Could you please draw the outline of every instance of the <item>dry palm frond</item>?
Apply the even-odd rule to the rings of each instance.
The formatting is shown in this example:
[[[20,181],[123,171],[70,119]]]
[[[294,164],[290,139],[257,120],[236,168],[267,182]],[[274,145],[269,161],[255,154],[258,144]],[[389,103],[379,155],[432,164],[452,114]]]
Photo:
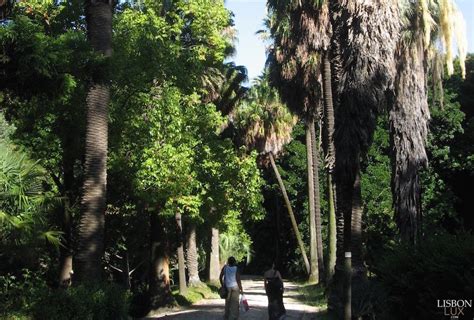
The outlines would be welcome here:
[[[464,79],[466,75],[466,70],[465,63],[467,55],[467,44],[466,27],[466,23],[462,14],[457,8],[456,11],[454,21],[454,28],[459,55],[462,77]]]
[[[453,61],[452,42],[454,18],[454,11],[453,4],[451,0],[440,0],[440,19],[441,39],[442,45],[446,52],[446,60],[448,75],[452,75],[454,72]]]
[[[422,20],[424,39],[424,44],[426,48],[430,45],[431,41],[431,37],[432,29],[434,28],[435,22],[431,14],[430,9],[431,0],[420,0],[420,1]]]
[[[452,75],[454,72],[453,59],[454,61],[453,46],[454,43],[453,38],[455,38],[459,53],[459,56],[463,79],[465,76],[465,61],[467,53],[466,25],[462,14],[453,0],[440,0],[439,4],[440,38],[442,46],[446,53],[446,62],[448,75]]]

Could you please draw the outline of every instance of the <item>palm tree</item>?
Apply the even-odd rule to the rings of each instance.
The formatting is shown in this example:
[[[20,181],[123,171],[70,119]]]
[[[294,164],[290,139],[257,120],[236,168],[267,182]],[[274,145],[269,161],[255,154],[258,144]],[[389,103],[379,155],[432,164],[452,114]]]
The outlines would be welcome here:
[[[445,58],[448,74],[452,74],[452,46],[453,34],[457,34],[457,41],[460,52],[460,58],[462,66],[466,55],[465,35],[463,19],[452,0],[445,0],[434,2],[425,0],[411,1],[407,0],[400,3],[403,24],[402,31],[396,54],[397,64],[397,76],[395,82],[395,99],[390,109],[389,116],[392,151],[391,155],[392,167],[392,189],[395,213],[395,219],[400,230],[402,240],[413,244],[417,243],[421,234],[421,190],[419,172],[428,162],[425,146],[428,130],[428,122],[430,118],[427,97],[427,66],[431,57],[436,57],[434,44],[439,38],[446,51]],[[440,79],[440,75],[434,75],[432,79]],[[440,73],[442,68],[437,68]]]
[[[201,78],[202,86],[206,92],[203,98],[204,103],[210,102],[214,103],[223,116],[227,116],[232,114],[239,101],[246,95],[247,88],[241,85],[248,80],[247,69],[243,66],[238,66],[231,62],[223,64],[221,68],[208,68],[203,74]]]
[[[188,285],[192,287],[198,286],[202,283],[199,276],[199,269],[197,248],[196,229],[196,223],[190,223],[188,227],[187,238],[187,246],[186,255],[187,259],[186,262],[188,270]]]
[[[363,279],[365,275],[362,253],[360,194],[358,179],[360,172],[360,158],[367,150],[371,142],[377,114],[393,94],[392,88],[395,75],[395,66],[394,53],[399,30],[399,20],[397,4],[391,0],[375,1],[362,1],[339,0],[330,2],[331,20],[333,31],[331,51],[333,69],[335,112],[335,130],[334,134],[335,158],[334,179],[336,194],[337,254],[335,272],[329,300],[329,308],[336,310],[340,308],[344,260],[344,252],[353,251],[353,279]]]
[[[219,279],[220,271],[220,265],[219,242],[219,229],[215,227],[211,227],[211,249],[209,259],[209,275],[208,280],[211,282],[218,283]]]
[[[177,209],[175,215],[176,226],[178,237],[178,245],[177,252],[178,262],[179,284],[179,293],[183,296],[186,292],[186,286],[185,265],[184,248],[182,226],[182,214]]]
[[[311,271],[310,280],[318,281],[323,272],[322,250],[317,249],[322,247],[322,242],[320,220],[319,190],[314,187],[320,185],[317,176],[319,161],[317,157],[314,129],[314,122],[321,112],[322,93],[320,65],[321,59],[320,51],[329,47],[331,30],[330,30],[328,5],[323,1],[312,1],[290,2],[269,1],[268,5],[270,13],[269,24],[271,34],[274,41],[269,61],[272,82],[279,90],[283,99],[291,110],[305,119],[307,134],[308,184],[310,217]]]
[[[76,258],[76,267],[78,278],[84,280],[97,280],[101,278],[102,269],[101,264],[104,248],[103,239],[106,198],[108,127],[108,108],[110,92],[106,79],[95,78],[92,83],[87,94],[86,102],[87,106],[87,118],[85,164],[82,203],[82,214],[79,226],[78,237],[79,242]],[[113,1],[109,0],[98,1],[86,0],[85,7],[88,39],[93,49],[106,57],[110,57],[112,53],[112,29]]]
[[[335,149],[333,137],[334,133],[334,107],[332,89],[332,74],[329,54],[326,50],[323,57],[323,90],[324,100],[323,123],[322,127],[323,145],[327,173],[328,207],[328,251],[326,269],[326,283],[330,283],[334,273],[336,261],[336,223],[335,194],[333,186],[333,182],[335,155]]]
[[[264,76],[257,80],[250,92],[249,97],[242,105],[237,114],[236,124],[243,132],[244,143],[250,148],[256,149],[262,155],[268,156],[284,198],[290,219],[304,260],[306,271],[310,273],[310,265],[307,257],[305,248],[301,237],[287,192],[275,161],[275,157],[291,139],[292,128],[295,123],[295,118],[288,112],[286,108],[280,101],[278,93],[270,87],[268,82]]]
[[[59,246],[60,242],[60,232],[52,230],[48,230],[47,220],[44,215],[48,212],[48,205],[55,199],[50,196],[43,190],[43,186],[47,181],[47,172],[36,162],[28,158],[26,154],[18,150],[4,141],[0,140],[0,233],[2,236],[2,242],[11,242],[20,245],[26,240],[33,242],[40,238],[50,241],[54,245]]]

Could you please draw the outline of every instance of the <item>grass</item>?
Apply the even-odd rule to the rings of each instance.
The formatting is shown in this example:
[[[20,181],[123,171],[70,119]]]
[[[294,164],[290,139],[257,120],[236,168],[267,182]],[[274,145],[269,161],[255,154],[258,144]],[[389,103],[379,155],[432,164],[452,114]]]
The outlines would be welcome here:
[[[184,295],[179,294],[179,292],[177,288],[173,290],[173,295],[177,302],[181,306],[189,306],[203,299],[214,299],[219,298],[217,291],[217,287],[211,284],[204,283],[200,286],[194,287],[189,287]]]
[[[325,287],[320,284],[304,284],[304,283],[299,286],[298,291],[299,292],[298,299],[302,302],[308,305],[315,306],[321,309],[327,309],[327,299],[325,293]]]

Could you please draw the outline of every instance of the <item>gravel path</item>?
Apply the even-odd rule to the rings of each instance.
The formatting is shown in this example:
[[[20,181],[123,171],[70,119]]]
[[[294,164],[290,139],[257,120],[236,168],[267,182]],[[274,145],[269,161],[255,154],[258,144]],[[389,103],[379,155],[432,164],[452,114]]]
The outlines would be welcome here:
[[[169,312],[157,315],[147,319],[162,319],[185,320],[219,320],[223,319],[224,309],[224,299],[209,299],[202,300],[189,308],[181,311]],[[240,313],[240,320],[253,320],[260,319],[264,320],[268,319],[267,306],[267,298],[265,294],[262,277],[248,277],[242,276],[242,283],[245,295],[249,303],[250,309],[247,313]],[[287,312],[285,320],[305,320],[316,319],[316,314],[319,308],[306,305],[296,300],[298,293],[296,284],[284,280],[285,287],[284,304]]]

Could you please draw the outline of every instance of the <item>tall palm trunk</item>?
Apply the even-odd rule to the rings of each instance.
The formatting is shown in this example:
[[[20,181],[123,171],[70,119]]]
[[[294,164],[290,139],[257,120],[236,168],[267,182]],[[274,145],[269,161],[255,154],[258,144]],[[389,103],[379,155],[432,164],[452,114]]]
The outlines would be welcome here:
[[[62,228],[64,242],[62,246],[60,246],[60,264],[59,283],[60,287],[64,288],[69,287],[71,283],[71,279],[73,263],[73,257],[71,245],[71,231],[72,224],[70,211],[69,207],[68,200],[65,200],[65,204],[61,210],[62,212]]]
[[[103,240],[104,236],[104,215],[106,203],[106,177],[108,134],[108,108],[110,92],[106,79],[95,79],[89,89],[86,100],[87,108],[87,121],[83,195],[81,205],[82,216],[80,221],[78,234],[79,238],[78,251],[76,257],[76,267],[78,278],[84,280],[97,280],[101,278],[102,269],[101,264],[104,248]],[[85,4],[85,9],[88,39],[93,49],[107,57],[112,55],[112,1],[94,1],[88,0]]]
[[[323,115],[324,119],[324,123],[322,128],[323,132],[323,146],[325,150],[325,159],[327,171],[328,209],[328,250],[326,270],[326,284],[330,282],[334,274],[334,270],[336,262],[336,231],[335,194],[333,185],[333,181],[335,154],[335,150],[333,138],[334,130],[334,108],[332,90],[332,86],[331,65],[328,52],[325,52],[323,56],[323,82],[324,110]]]
[[[178,245],[177,252],[178,262],[179,284],[179,293],[183,296],[186,292],[186,287],[187,289],[186,282],[185,268],[184,247],[183,241],[182,222],[182,218],[181,213],[177,212],[176,211],[175,216],[176,224],[178,236]]]
[[[152,311],[158,308],[171,304],[174,300],[172,296],[170,287],[169,264],[169,244],[167,232],[164,219],[158,212],[150,213],[150,219],[151,259],[151,270],[149,280],[149,288],[150,310]]]
[[[362,280],[366,278],[366,269],[364,263],[363,255],[362,228],[362,216],[363,212],[362,205],[361,189],[360,180],[360,169],[358,168],[355,178],[353,191],[352,206],[351,233],[351,249],[352,257],[351,261],[352,267],[352,272],[353,278],[362,279]]]
[[[192,223],[188,225],[189,227],[187,239],[187,264],[189,280],[188,279],[189,286],[193,287],[201,285],[202,283],[199,277],[199,271],[197,247],[196,238],[196,225]]]
[[[323,280],[324,270],[323,245],[322,242],[322,234],[321,211],[321,200],[320,196],[319,175],[319,165],[320,161],[319,156],[319,140],[317,139],[315,127],[315,122],[313,122],[310,127],[311,131],[311,147],[313,162],[313,177],[315,213],[315,218],[316,240],[318,263],[318,269],[319,281]]]
[[[314,170],[312,150],[312,146],[313,144],[311,134],[312,126],[314,130],[314,123],[312,120],[307,122],[306,129],[306,140],[307,162],[308,195],[309,211],[310,251],[310,270],[309,281],[316,283],[319,281],[318,255],[317,248],[317,238],[316,229],[315,208],[314,185]]]
[[[69,286],[72,283],[71,279],[73,268],[72,233],[72,218],[70,209],[71,205],[74,201],[73,193],[74,177],[73,167],[74,165],[74,159],[71,153],[70,147],[72,146],[72,138],[68,132],[66,132],[63,141],[62,150],[63,185],[61,192],[64,202],[61,211],[61,229],[63,233],[63,242],[60,248],[60,262],[59,285],[64,288]]]
[[[427,100],[423,45],[421,39],[408,45],[402,43],[397,53],[397,74],[395,86],[396,94],[395,102],[389,114],[391,148],[392,176],[392,188],[396,222],[400,230],[402,240],[415,244],[418,240],[421,233],[421,218],[420,181],[419,172],[422,167],[426,166],[428,160],[425,147],[430,116]]]
[[[216,284],[219,280],[220,270],[220,266],[219,243],[219,230],[215,227],[211,228],[211,248],[209,266],[209,281],[212,282],[216,282]]]
[[[270,151],[269,155],[270,161],[276,177],[283,195],[288,212],[297,241],[301,251],[306,270],[309,276],[311,272],[311,267],[307,257],[306,251],[298,227],[292,208],[286,189],[275,162],[273,154]]]

